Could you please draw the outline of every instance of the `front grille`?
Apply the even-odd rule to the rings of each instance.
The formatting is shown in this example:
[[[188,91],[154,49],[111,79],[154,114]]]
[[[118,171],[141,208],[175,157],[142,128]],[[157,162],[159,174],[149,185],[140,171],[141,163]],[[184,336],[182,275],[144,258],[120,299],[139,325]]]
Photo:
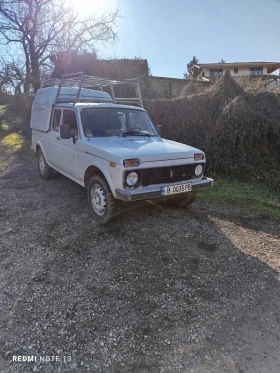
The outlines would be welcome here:
[[[197,164],[189,164],[185,165],[175,166],[155,168],[142,169],[142,186],[147,186],[155,184],[168,183],[178,182],[186,180],[192,179],[194,175],[194,170]]]

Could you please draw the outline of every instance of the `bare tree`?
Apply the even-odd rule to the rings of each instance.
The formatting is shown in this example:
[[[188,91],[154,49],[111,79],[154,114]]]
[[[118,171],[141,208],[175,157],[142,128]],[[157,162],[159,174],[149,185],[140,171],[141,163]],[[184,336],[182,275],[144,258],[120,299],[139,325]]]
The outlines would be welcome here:
[[[0,0],[0,41],[6,45],[19,45],[25,60],[25,67],[26,77],[24,87],[24,92],[29,93],[32,86],[35,92],[40,86],[40,76],[42,68],[50,63],[50,56],[62,51],[94,51],[98,42],[105,43],[113,43],[117,38],[114,28],[116,21],[119,16],[119,8],[112,12],[106,12],[98,16],[83,16],[79,13],[73,10],[68,0]]]
[[[8,54],[9,56],[9,60],[7,63],[7,59],[2,57],[0,59],[0,90],[4,89],[7,91],[12,92],[16,94],[22,93],[22,90],[24,86],[25,80],[25,66],[23,62],[15,59],[12,55]]]

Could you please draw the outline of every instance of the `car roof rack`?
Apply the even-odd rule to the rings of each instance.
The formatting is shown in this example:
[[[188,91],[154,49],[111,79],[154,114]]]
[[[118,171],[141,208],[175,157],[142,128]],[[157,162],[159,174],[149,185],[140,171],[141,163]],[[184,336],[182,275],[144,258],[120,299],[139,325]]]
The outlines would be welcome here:
[[[86,75],[82,72],[78,72],[80,73],[75,73],[64,75],[59,79],[55,78],[46,80],[43,84],[43,88],[48,87],[58,87],[55,103],[62,102],[66,102],[65,94],[61,93],[61,88],[67,87],[68,88],[77,88],[77,92],[74,94],[67,94],[67,102],[72,101],[74,106],[77,102],[86,101],[93,101],[93,98],[88,97],[88,98],[81,96],[81,92],[82,88],[85,88],[93,90],[98,90],[103,91],[103,88],[109,87],[110,89],[111,95],[113,102],[117,104],[134,105],[138,105],[143,108],[143,103],[140,86],[139,82],[137,78],[132,79],[114,80],[109,79],[101,77],[90,76]],[[118,85],[132,85],[135,89],[136,97],[130,98],[122,98],[116,97],[114,87]],[[99,97],[98,101],[108,102],[105,97],[102,101]],[[69,96],[74,97],[70,99]]]

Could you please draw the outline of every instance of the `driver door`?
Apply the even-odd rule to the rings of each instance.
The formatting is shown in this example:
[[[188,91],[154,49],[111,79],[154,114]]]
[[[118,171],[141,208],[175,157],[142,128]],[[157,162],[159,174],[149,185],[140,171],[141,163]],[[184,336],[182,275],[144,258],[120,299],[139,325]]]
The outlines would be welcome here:
[[[71,109],[63,109],[61,124],[69,124],[70,130],[71,135],[75,136],[76,140],[74,144],[73,138],[68,139],[64,139],[60,138],[58,149],[58,156],[59,168],[66,173],[74,178],[78,178],[77,164],[78,150],[79,134],[76,114],[75,110]]]
[[[60,135],[59,130],[61,119],[62,113],[62,109],[58,108],[54,108],[53,112],[50,131],[48,132],[48,136],[45,136],[44,144],[45,154],[46,152],[46,157],[51,166],[54,166],[59,168],[58,157],[58,152],[60,141]]]

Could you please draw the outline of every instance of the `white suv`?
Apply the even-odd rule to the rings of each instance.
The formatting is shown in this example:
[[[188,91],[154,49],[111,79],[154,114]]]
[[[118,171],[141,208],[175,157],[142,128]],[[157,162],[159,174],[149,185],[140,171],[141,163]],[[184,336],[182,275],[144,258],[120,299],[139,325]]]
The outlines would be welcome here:
[[[59,87],[49,86],[38,90],[33,103],[31,119],[32,137],[32,148],[37,156],[39,173],[44,180],[52,178],[55,170],[85,187],[87,191],[90,209],[95,220],[102,224],[106,223],[120,211],[123,204],[131,201],[155,198],[167,200],[178,206],[187,206],[195,200],[196,189],[213,186],[213,179],[204,177],[205,157],[203,152],[190,146],[161,138],[147,113],[142,107],[126,105],[117,102],[142,104],[141,93],[137,81],[111,81],[100,78],[91,79],[91,87],[102,89],[106,86],[129,83],[135,85],[139,97],[132,99],[117,99],[112,88],[112,97],[104,91],[88,89],[89,83],[85,84],[90,78],[82,76],[77,88],[76,74],[60,79]]]

